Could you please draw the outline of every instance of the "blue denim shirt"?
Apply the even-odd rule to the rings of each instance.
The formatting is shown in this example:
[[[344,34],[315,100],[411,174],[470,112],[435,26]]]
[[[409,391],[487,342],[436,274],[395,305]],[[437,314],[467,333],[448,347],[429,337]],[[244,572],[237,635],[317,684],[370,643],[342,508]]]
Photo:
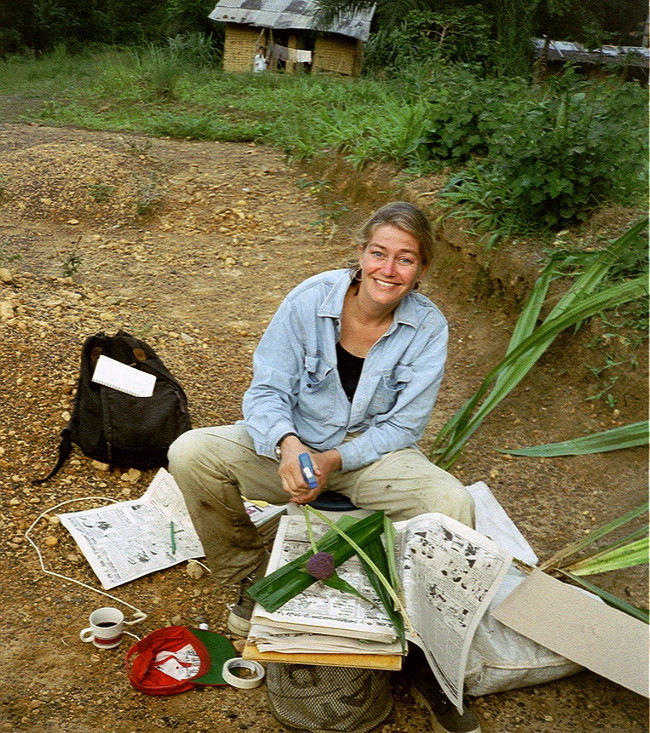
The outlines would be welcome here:
[[[258,454],[273,457],[277,441],[288,432],[295,432],[304,443],[320,451],[337,448],[341,456],[343,471],[359,468],[392,451],[414,445],[421,437],[431,414],[442,378],[446,356],[448,329],[444,316],[431,301],[419,293],[409,292],[395,310],[392,324],[367,354],[352,403],[343,390],[337,369],[336,344],[340,337],[340,322],[345,295],[351,283],[350,270],[333,270],[311,277],[295,288],[283,301],[262,337],[254,354],[252,382],[243,399],[244,420]]]

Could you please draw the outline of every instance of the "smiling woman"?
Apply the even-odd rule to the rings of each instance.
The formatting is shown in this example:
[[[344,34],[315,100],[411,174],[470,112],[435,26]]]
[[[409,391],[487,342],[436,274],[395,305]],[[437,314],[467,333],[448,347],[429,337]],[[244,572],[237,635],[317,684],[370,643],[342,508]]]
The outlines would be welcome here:
[[[409,202],[393,202],[378,210],[362,227],[358,268],[326,271],[301,283],[284,299],[255,350],[253,380],[243,399],[244,420],[234,425],[190,430],[170,447],[169,467],[183,493],[214,579],[224,584],[243,580],[240,601],[232,608],[228,624],[233,633],[248,634],[253,603],[245,590],[265,572],[264,542],[244,510],[242,497],[274,503],[310,504],[325,489],[343,494],[359,508],[383,512],[393,520],[403,520],[428,512],[440,512],[471,526],[474,522],[473,499],[458,480],[429,461],[417,446],[432,412],[442,378],[447,348],[447,322],[437,306],[414,290],[429,266],[431,247],[430,225],[423,213]],[[299,456],[306,453],[310,457],[318,486],[311,489],[303,476]],[[433,700],[440,698],[431,670],[417,669],[418,678],[428,677]],[[474,716],[465,714],[464,726],[453,730],[479,731]]]
[[[345,295],[340,345],[355,356],[365,357],[372,346],[385,332],[391,323],[394,310],[403,298],[417,287],[428,266],[423,264],[418,241],[415,236],[390,224],[383,224],[375,230],[365,248],[361,247],[359,266],[355,273],[354,282]]]

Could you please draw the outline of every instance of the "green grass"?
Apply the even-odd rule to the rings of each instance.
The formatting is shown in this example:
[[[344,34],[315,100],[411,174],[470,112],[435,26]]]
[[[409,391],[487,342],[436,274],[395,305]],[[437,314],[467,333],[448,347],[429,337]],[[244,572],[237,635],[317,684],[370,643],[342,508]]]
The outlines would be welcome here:
[[[61,46],[37,59],[11,56],[0,62],[0,108],[6,120],[214,141],[257,141],[280,149],[289,159],[304,160],[337,153],[360,169],[371,163],[389,162],[410,176],[447,168],[454,176],[443,194],[461,215],[471,218],[478,230],[490,230],[486,242],[495,243],[499,235],[532,232],[587,217],[597,198],[599,206],[622,199],[633,208],[643,209],[647,197],[645,139],[647,100],[639,85],[589,84],[573,77],[532,88],[525,79],[503,81],[481,78],[465,67],[440,64],[429,69],[403,69],[401,76],[347,78],[303,75],[225,73],[210,63],[207,53],[192,51],[192,44],[177,38],[158,46],[150,44],[135,48],[104,47],[69,56]],[[552,154],[541,167],[537,149],[554,132]],[[576,157],[569,174],[563,168],[570,155],[585,148],[588,158]],[[573,115],[570,120],[562,98],[571,100]],[[583,141],[587,128],[593,136]]]

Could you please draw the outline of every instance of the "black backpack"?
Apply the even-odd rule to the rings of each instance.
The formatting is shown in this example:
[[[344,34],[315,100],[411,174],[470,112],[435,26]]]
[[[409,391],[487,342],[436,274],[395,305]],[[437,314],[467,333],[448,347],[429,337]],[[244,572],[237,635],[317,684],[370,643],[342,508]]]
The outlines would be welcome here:
[[[42,483],[53,477],[63,465],[72,451],[72,444],[76,444],[86,456],[108,464],[112,467],[147,469],[167,465],[167,450],[176,437],[191,428],[185,391],[148,344],[121,330],[114,336],[108,336],[101,332],[87,338],[82,348],[81,365],[71,418],[61,434],[57,464],[45,478],[33,480],[33,483]],[[157,377],[151,397],[137,397],[92,381],[95,366],[101,354]]]

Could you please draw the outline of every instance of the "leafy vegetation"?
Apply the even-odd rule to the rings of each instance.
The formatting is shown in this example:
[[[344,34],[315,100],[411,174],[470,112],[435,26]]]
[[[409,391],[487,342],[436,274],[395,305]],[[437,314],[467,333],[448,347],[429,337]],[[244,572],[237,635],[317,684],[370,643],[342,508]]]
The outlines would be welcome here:
[[[513,455],[535,457],[545,457],[575,455],[581,455],[619,450],[648,444],[649,439],[648,428],[648,421],[646,420],[593,434],[565,441],[518,449],[497,449],[501,452]]]
[[[465,208],[471,217],[487,209],[494,217],[480,223],[480,227],[503,228],[509,231],[543,227],[558,230],[586,220],[605,199],[627,204],[634,202],[644,189],[644,170],[637,164],[645,158],[647,136],[643,108],[634,100],[636,89],[626,85],[589,84],[570,74],[550,82],[542,95],[518,95],[513,102],[503,98],[494,115],[494,101],[490,106],[492,113],[483,125],[477,105],[465,113],[478,119],[469,120],[468,128],[476,130],[468,153],[480,153],[483,145],[487,151],[484,159],[472,162],[467,169],[452,179],[442,198],[456,210]],[[623,157],[618,156],[618,141],[626,139],[626,151]],[[491,128],[496,118],[499,124]]]
[[[212,39],[197,32],[130,49],[105,48],[72,56],[61,46],[35,60],[13,55],[2,62],[0,93],[26,96],[32,106],[21,119],[57,125],[76,125],[97,129],[126,130],[185,139],[259,141],[276,146],[292,159],[308,159],[337,152],[359,168],[379,162],[391,163],[412,175],[449,169],[450,179],[438,199],[454,215],[474,219],[476,229],[497,235],[565,228],[585,220],[598,207],[611,202],[639,208],[645,204],[647,171],[646,100],[643,88],[633,83],[588,82],[572,73],[532,86],[526,79],[485,76],[480,66],[455,63],[434,56],[427,62],[425,53],[398,67],[401,74],[371,74],[355,79],[269,74],[226,74],[218,70],[218,56]],[[435,41],[424,37],[422,48]],[[401,54],[409,46],[400,41]]]
[[[466,443],[488,415],[520,382],[537,362],[559,333],[602,311],[635,300],[647,300],[648,282],[645,276],[603,288],[602,283],[620,253],[635,243],[640,234],[647,230],[648,218],[640,221],[603,251],[587,270],[580,275],[539,326],[537,321],[555,270],[553,259],[547,266],[533,288],[528,301],[518,320],[505,356],[488,374],[475,394],[442,428],[435,439],[430,452],[431,459],[448,470],[460,456]]]
[[[639,608],[585,580],[584,576],[604,573],[648,563],[648,549],[649,545],[647,516],[649,505],[645,503],[598,528],[579,540],[568,545],[540,564],[539,569],[580,586],[601,597],[606,603],[647,623],[649,622],[648,610]],[[584,554],[588,547],[641,517],[646,517],[645,521],[622,538],[617,536],[605,547],[601,547],[589,554]],[[531,568],[522,567],[525,571]]]

